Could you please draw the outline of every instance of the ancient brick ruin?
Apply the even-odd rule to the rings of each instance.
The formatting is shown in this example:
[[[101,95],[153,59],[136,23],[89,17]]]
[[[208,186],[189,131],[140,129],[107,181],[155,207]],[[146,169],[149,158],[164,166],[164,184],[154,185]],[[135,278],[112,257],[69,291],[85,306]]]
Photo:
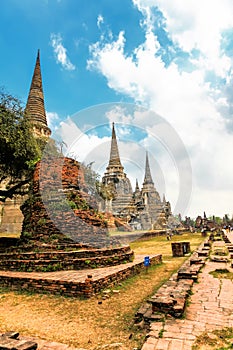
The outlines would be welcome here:
[[[84,179],[84,173],[80,163],[70,158],[56,157],[48,157],[37,163],[31,185],[28,198],[22,206],[24,217],[22,233],[16,247],[11,247],[0,253],[0,268],[4,270],[41,271],[75,270],[105,266],[110,266],[133,261],[134,255],[128,245],[123,246],[114,238],[109,237],[107,226],[111,216],[103,216],[96,210],[97,204],[95,198],[89,195]]]
[[[148,301],[141,306],[135,316],[137,322],[145,321],[145,327],[149,326],[150,322],[155,322],[164,321],[168,317],[180,318],[184,313],[187,301],[191,291],[194,281],[197,281],[198,274],[205,263],[206,257],[200,258],[199,254],[208,247],[210,250],[209,244],[202,243],[197,252],[194,252],[183,264],[176,273],[173,274],[157,291]]]
[[[184,256],[189,253],[190,253],[190,242],[172,242],[171,244],[172,248],[172,252],[174,257],[179,257]]]
[[[114,224],[119,228],[123,229],[124,227],[122,220],[127,224],[127,230],[137,230],[166,229],[174,219],[171,212],[170,202],[166,201],[164,196],[162,201],[160,196],[154,185],[150,169],[148,153],[146,154],[145,173],[142,189],[140,190],[137,181],[135,191],[133,191],[130,181],[124,172],[124,168],[121,163],[114,125],[113,123],[112,134],[112,138],[109,162],[102,180],[102,185],[107,188],[108,195],[106,196],[104,201],[100,199],[98,205],[105,214],[110,213],[116,218]],[[44,99],[40,59],[40,53],[38,52],[25,111],[26,115],[32,126],[32,133],[36,138],[44,141],[50,137],[51,131],[47,124]],[[0,202],[0,232],[17,233],[21,233],[22,215],[20,211],[20,206],[26,198],[16,197],[12,200],[7,200],[5,204]],[[12,213],[15,216],[12,223]],[[83,217],[84,221],[89,219]],[[119,224],[119,218],[122,219]],[[84,214],[80,213],[80,216]]]
[[[77,242],[91,247],[102,247],[119,245],[119,242],[109,237],[108,227],[114,228],[122,226],[122,230],[128,229],[128,226],[118,218],[114,218],[111,213],[104,214],[98,212],[98,203],[94,196],[88,193],[88,186],[85,184],[83,168],[80,163],[71,158],[55,157],[48,157],[37,163],[34,174],[28,199],[21,207],[24,217],[23,226],[21,236],[21,241],[27,243],[29,242],[34,244],[49,243]]]
[[[106,198],[105,205],[101,214],[98,210],[100,203],[90,191],[85,182],[83,170],[80,164],[73,159],[59,156],[47,156],[37,163],[27,198],[20,198],[17,204],[17,230],[20,230],[22,215],[24,216],[20,238],[14,241],[13,245],[0,246],[0,269],[12,272],[19,271],[24,273],[31,272],[48,272],[66,270],[75,270],[131,263],[134,258],[134,254],[128,245],[122,245],[117,239],[109,236],[108,227],[128,231],[139,228],[148,229],[166,228],[167,220],[171,213],[169,202],[161,201],[159,194],[155,188],[150,171],[148,155],[146,157],[145,177],[142,190],[137,189],[133,192],[120,160],[115,131],[113,124],[112,142],[109,163],[102,184],[108,186],[114,183],[114,197]],[[51,132],[47,124],[45,109],[40,62],[40,56],[38,52],[25,112],[32,125],[32,132],[34,136],[44,141],[50,137]],[[121,279],[143,268],[143,262],[117,274],[115,280]],[[7,207],[3,205],[4,213],[2,220],[6,227],[14,232],[11,223],[12,211],[6,211]],[[18,283],[16,278],[7,278],[7,285],[17,284],[26,288],[29,284],[22,280]],[[40,283],[33,281],[35,289],[39,288]],[[71,286],[67,285],[64,289],[68,294]],[[58,289],[62,286],[52,284],[52,288]],[[126,218],[130,212],[130,227]],[[84,285],[81,294],[88,288]],[[12,210],[14,199],[10,204]],[[22,212],[19,211],[20,202]],[[157,261],[162,261],[160,256]],[[106,283],[111,283],[111,279]]]
[[[82,239],[90,235],[90,244],[93,237],[93,245],[95,242],[95,235],[99,233],[99,237],[107,237],[107,224],[103,217],[100,216],[96,210],[97,204],[94,199],[88,196],[88,190],[84,181],[84,173],[79,163],[71,158],[55,157],[49,157],[37,163],[34,174],[28,199],[21,208],[24,215],[23,227],[22,229],[21,240],[26,243],[61,243],[65,242],[76,243],[74,242],[82,243]]]

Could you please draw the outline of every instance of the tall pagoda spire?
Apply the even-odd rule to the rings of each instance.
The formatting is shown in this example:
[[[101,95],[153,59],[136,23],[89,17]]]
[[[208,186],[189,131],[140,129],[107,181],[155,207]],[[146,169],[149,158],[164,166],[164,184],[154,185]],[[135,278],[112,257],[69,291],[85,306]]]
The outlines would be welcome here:
[[[110,157],[108,165],[102,179],[102,183],[106,188],[110,196],[106,198],[104,206],[102,211],[111,211],[114,215],[121,216],[124,210],[130,205],[132,201],[132,197],[133,193],[130,181],[127,176],[124,172],[124,168],[121,163],[118,148],[115,130],[115,126],[113,122],[112,127],[112,137],[111,144]]]
[[[41,71],[40,62],[40,51],[38,51],[36,62],[32,79],[28,98],[25,111],[34,128],[36,136],[44,135],[42,136],[50,136],[51,132],[47,124],[47,120],[45,111],[44,100]]]
[[[114,122],[112,125],[112,137],[111,144],[110,157],[109,161],[108,168],[114,167],[118,167],[123,169],[123,167],[121,163],[118,148],[116,136]]]
[[[150,184],[154,184],[152,178],[150,168],[148,156],[148,152],[146,152],[146,156],[145,171],[145,175],[143,185]]]

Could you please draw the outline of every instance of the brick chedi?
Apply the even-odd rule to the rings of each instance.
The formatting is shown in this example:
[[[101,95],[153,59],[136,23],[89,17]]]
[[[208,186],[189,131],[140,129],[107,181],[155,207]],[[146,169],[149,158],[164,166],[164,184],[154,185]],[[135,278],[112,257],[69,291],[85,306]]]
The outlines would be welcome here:
[[[35,66],[29,93],[25,111],[32,125],[34,135],[37,137],[49,137],[51,134],[51,130],[48,128],[46,115],[45,110],[44,98],[42,80],[41,70],[40,63],[40,53],[38,49],[38,52]]]
[[[80,163],[70,158],[64,158],[60,156],[48,156],[37,163],[31,184],[28,198],[21,207],[24,215],[23,227],[21,235],[15,246],[9,247],[0,252],[0,270],[38,271],[43,272],[62,270],[77,270],[116,265],[134,260],[134,254],[129,245],[121,245],[116,238],[111,238],[108,233],[106,217],[97,211],[98,204],[93,196],[88,194],[88,188],[85,183],[85,178],[83,168]]]
[[[36,62],[32,79],[29,93],[26,106],[25,112],[27,117],[31,123],[32,131],[34,136],[38,138],[43,138],[47,139],[51,134],[50,128],[48,128],[46,115],[45,111],[44,96],[43,91],[41,70],[40,63],[40,54],[38,50]],[[3,203],[0,202],[0,233],[12,233],[17,234],[21,233],[23,217],[20,207],[27,197],[18,195],[12,199],[8,199]]]
[[[119,243],[108,238],[105,218],[98,213],[97,209],[97,204],[93,197],[89,197],[87,187],[85,186],[83,170],[78,162],[70,158],[53,158],[49,157],[37,163],[28,200],[23,204],[22,209],[24,216],[23,227],[21,237],[21,242],[33,244],[57,242],[74,242],[83,243],[90,246],[106,246]]]

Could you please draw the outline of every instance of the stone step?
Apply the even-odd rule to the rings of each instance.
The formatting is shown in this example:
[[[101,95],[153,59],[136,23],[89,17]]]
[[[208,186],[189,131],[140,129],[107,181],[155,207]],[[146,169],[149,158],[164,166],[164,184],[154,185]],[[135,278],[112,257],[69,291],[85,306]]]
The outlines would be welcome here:
[[[37,343],[32,341],[24,340],[17,339],[18,337],[16,339],[8,336],[6,335],[8,334],[4,334],[0,336],[0,350],[36,350],[37,348]]]
[[[9,259],[17,260],[18,259],[22,259],[39,260],[40,258],[45,259],[50,259],[55,257],[63,259],[80,258],[86,258],[98,256],[105,256],[125,253],[131,250],[128,244],[121,247],[117,247],[109,249],[83,249],[75,250],[71,248],[67,247],[67,252],[65,247],[63,247],[63,250],[54,249],[54,250],[44,252],[42,247],[42,251],[21,252],[20,250],[11,252],[4,253],[0,253],[0,260]]]
[[[36,260],[24,259],[16,259],[0,260],[0,269],[4,270],[8,270],[31,271],[39,271],[43,272],[65,270],[77,270],[111,266],[117,265],[121,263],[126,263],[132,261],[134,257],[134,253],[130,250],[128,252],[104,256],[99,256],[75,259],[74,258],[66,259],[40,259]]]
[[[71,270],[67,271],[59,271],[43,273],[39,272],[4,271],[0,271],[0,286],[13,289],[14,290],[26,290],[27,292],[48,293],[73,297],[81,297],[88,298],[96,294],[100,293],[103,289],[110,288],[131,276],[139,274],[141,271],[145,271],[144,260],[144,256],[139,255],[135,257],[134,261],[126,264],[120,264],[104,268],[99,268],[90,270],[84,269],[80,271]],[[162,260],[162,255],[159,254],[150,256],[151,266],[161,264]]]
[[[144,320],[146,323],[153,322],[159,322],[164,321],[165,317],[165,314],[160,312],[153,313],[152,308],[150,308],[144,315]]]
[[[202,251],[198,251],[198,256],[201,257],[208,257],[209,253],[209,250],[204,251],[206,250],[204,250],[200,250]]]
[[[182,268],[179,269],[177,278],[180,279],[191,279],[195,281],[197,281],[198,275],[199,272],[203,265],[204,264],[193,264],[190,266],[186,266]]]
[[[193,284],[193,279],[181,279],[174,283],[170,284],[166,284],[161,287],[149,300],[152,305],[152,312],[155,313],[161,312],[159,313],[169,314],[175,317],[179,317],[184,313],[185,305]]]

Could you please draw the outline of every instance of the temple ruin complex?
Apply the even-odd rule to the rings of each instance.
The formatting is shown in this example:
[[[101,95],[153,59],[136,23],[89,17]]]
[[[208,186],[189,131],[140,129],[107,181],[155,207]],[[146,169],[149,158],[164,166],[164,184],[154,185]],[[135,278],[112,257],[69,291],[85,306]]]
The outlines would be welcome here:
[[[146,153],[145,170],[143,185],[141,191],[139,188],[137,179],[136,182],[136,187],[134,191],[133,190],[129,179],[124,171],[120,158],[119,153],[114,123],[113,122],[110,156],[108,165],[102,179],[102,185],[107,186],[113,195],[106,199],[102,210],[111,212],[114,215],[124,219],[134,230],[166,229],[167,227],[168,218],[172,216],[170,203],[166,201],[164,195],[162,202],[158,192],[155,187],[151,174],[148,153]]]
[[[143,184],[140,190],[136,179],[136,187],[133,191],[130,181],[125,172],[120,158],[117,141],[115,127],[113,122],[112,131],[112,137],[109,162],[102,180],[102,185],[110,194],[105,198],[100,206],[100,211],[111,214],[117,218],[119,217],[125,223],[130,225],[131,229],[136,230],[166,229],[169,217],[172,217],[170,203],[165,200],[164,196],[162,201],[155,187],[151,174],[148,152],[146,153],[145,162],[145,174]],[[39,50],[38,51],[25,111],[26,117],[29,118],[32,128],[32,132],[34,136],[45,140],[50,137],[51,131],[48,126],[45,109]],[[21,232],[23,217],[20,207],[27,197],[23,196],[16,196],[12,199],[7,199],[4,203],[0,201],[0,232],[16,234]]]

